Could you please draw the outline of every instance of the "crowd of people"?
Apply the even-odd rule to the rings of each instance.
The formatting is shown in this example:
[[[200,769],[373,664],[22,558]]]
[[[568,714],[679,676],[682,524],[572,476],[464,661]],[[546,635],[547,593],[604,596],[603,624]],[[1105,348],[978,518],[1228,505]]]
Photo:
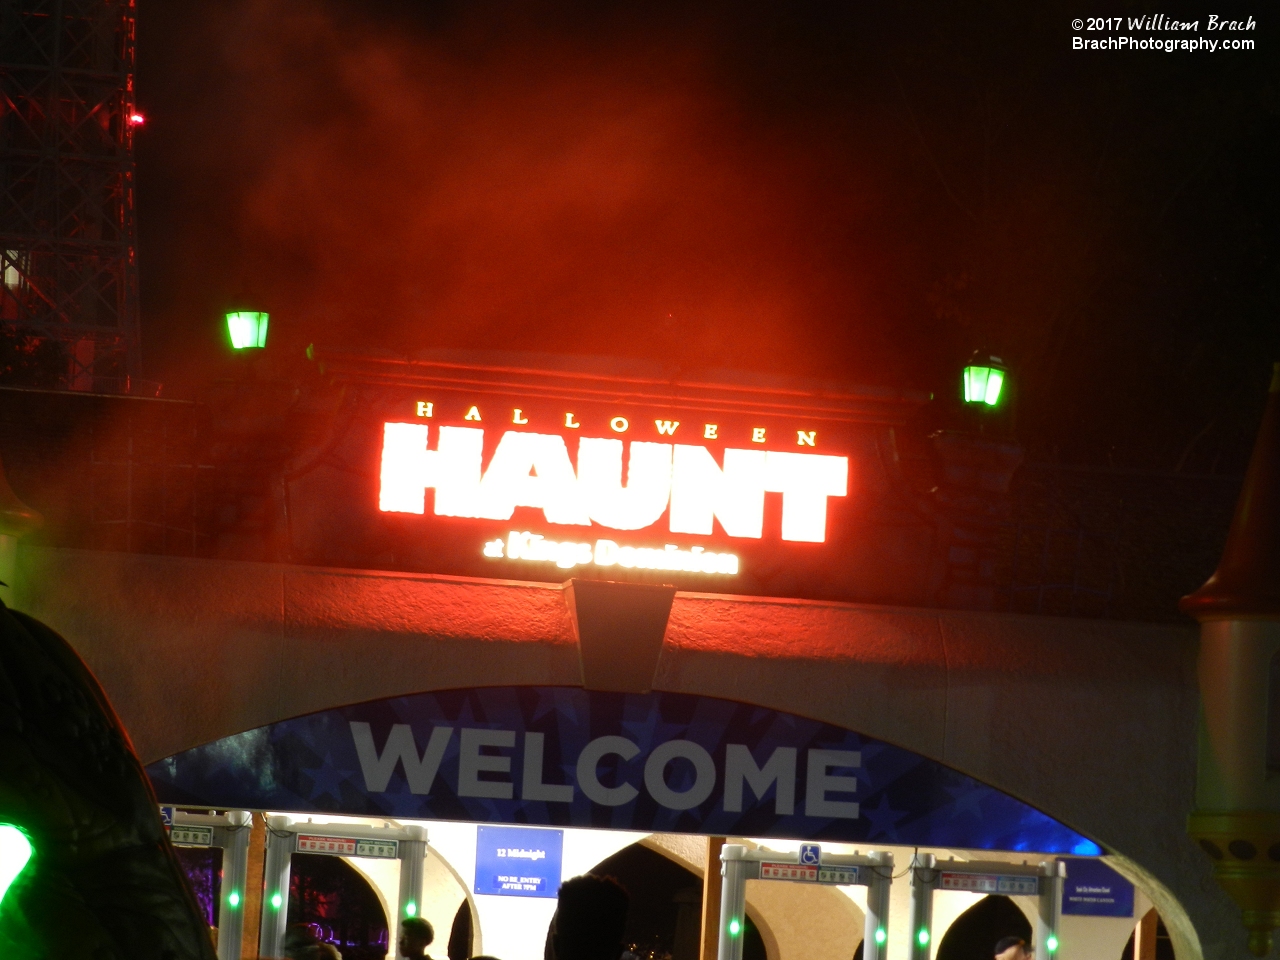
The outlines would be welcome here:
[[[615,879],[587,874],[562,883],[558,895],[557,909],[550,924],[544,950],[546,960],[626,960],[627,956],[623,943],[629,906],[629,894]],[[285,943],[285,960],[343,960],[336,945],[320,940],[311,926],[297,925],[289,929]],[[433,960],[427,951],[434,941],[434,928],[425,918],[413,917],[401,921],[397,956],[406,960]],[[499,960],[494,957],[478,955],[469,960]]]
[[[544,960],[636,960],[624,946],[630,896],[614,878],[588,874],[565,881],[558,890],[557,907],[550,924],[544,947]],[[332,944],[320,941],[308,926],[292,927],[286,940],[286,960],[342,960],[340,951]],[[427,920],[415,917],[401,922],[397,956],[406,960],[432,960],[427,951],[434,941],[434,930]],[[1006,937],[995,943],[992,960],[1034,960],[1032,947],[1021,937]],[[481,954],[469,960],[499,960]]]

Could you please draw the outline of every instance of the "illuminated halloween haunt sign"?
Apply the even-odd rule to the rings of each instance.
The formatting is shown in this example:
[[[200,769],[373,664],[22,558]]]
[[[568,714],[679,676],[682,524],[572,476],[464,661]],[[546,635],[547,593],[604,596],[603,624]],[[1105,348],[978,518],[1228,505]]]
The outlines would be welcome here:
[[[536,430],[522,408],[512,408],[509,424],[486,428],[479,405],[459,408],[461,425],[439,424],[443,410],[433,402],[416,401],[414,421],[383,423],[379,483],[379,509],[384,513],[426,515],[430,490],[434,516],[506,523],[476,548],[486,558],[552,563],[563,569],[586,566],[728,575],[739,573],[739,556],[724,541],[776,539],[799,543],[824,543],[828,537],[828,500],[849,495],[849,457],[816,453],[817,430],[792,430],[795,450],[777,450],[780,441],[762,426],[742,429],[742,446],[717,423],[683,423],[679,420],[612,416],[593,431],[569,411],[549,430],[541,422]],[[781,495],[777,522],[767,525],[766,494]],[[510,529],[529,521],[531,510],[540,530]]]

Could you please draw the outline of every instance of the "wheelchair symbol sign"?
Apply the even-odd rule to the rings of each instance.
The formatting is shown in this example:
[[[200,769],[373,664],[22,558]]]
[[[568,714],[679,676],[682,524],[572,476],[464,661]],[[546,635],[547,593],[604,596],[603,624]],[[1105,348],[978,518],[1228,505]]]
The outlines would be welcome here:
[[[820,845],[816,844],[801,844],[799,854],[799,863],[803,865],[819,865],[821,860]]]

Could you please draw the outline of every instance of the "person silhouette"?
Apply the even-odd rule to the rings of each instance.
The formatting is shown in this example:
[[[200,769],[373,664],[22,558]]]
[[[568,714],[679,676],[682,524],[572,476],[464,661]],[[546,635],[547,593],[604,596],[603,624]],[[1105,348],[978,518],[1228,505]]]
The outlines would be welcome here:
[[[421,917],[411,917],[402,921],[400,925],[400,934],[398,946],[400,956],[406,958],[424,958],[431,960],[425,949],[434,941],[434,930],[431,924]]]
[[[1014,936],[1003,938],[995,944],[993,953],[995,960],[1032,960],[1033,954],[1033,948],[1029,946],[1023,938]]]
[[[564,882],[559,889],[557,908],[551,922],[548,955],[555,960],[620,960],[629,906],[629,894],[614,878],[585,874]]]

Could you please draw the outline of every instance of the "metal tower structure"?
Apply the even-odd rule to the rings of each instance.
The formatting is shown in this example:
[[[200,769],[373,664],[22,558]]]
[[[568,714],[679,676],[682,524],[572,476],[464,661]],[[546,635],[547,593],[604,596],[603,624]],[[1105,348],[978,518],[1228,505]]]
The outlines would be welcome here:
[[[140,361],[134,202],[133,131],[140,120],[134,102],[135,0],[0,0],[0,329],[29,354],[39,353],[47,368],[45,377],[64,389],[126,394],[136,382]]]

